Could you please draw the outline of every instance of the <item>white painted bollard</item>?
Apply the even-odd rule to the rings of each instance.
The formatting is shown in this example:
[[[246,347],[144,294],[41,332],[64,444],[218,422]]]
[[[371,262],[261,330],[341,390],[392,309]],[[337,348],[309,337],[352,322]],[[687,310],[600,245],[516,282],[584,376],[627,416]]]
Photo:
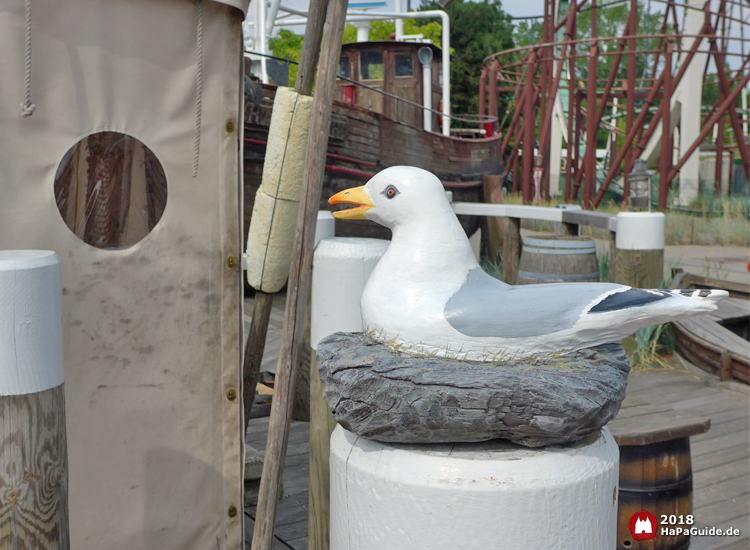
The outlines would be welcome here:
[[[0,496],[4,518],[0,532],[7,548],[42,548],[53,550],[69,549],[67,455],[63,385],[62,299],[60,263],[53,251],[0,251],[0,430]]]
[[[570,550],[606,550],[615,548],[617,523],[618,448],[608,428],[576,444],[538,449],[528,449],[504,442],[399,446],[384,444],[358,437],[338,426],[331,437],[331,517],[330,550]]]
[[[314,350],[322,338],[339,331],[362,331],[360,300],[367,279],[388,246],[388,241],[377,239],[343,238],[323,239],[316,249],[313,262],[311,321],[311,345]]]
[[[622,212],[617,215],[617,228],[615,240],[615,273],[614,282],[640,288],[659,288],[663,278],[666,219],[663,213],[637,212]]]
[[[366,281],[380,258],[389,245],[388,241],[362,238],[331,238],[321,240],[316,247],[313,262],[311,301],[311,353],[310,453],[309,531],[308,536],[310,550],[328,550],[329,530],[329,448],[330,434],[336,425],[327,404],[322,397],[322,387],[317,371],[315,351],[321,339],[338,331],[362,331],[360,300]],[[319,225],[324,222],[319,215]]]

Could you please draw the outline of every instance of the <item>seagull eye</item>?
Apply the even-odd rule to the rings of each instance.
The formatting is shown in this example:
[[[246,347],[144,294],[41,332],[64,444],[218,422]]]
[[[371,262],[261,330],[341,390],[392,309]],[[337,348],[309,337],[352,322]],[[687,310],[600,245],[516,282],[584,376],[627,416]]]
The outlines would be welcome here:
[[[394,185],[389,185],[382,193],[386,198],[391,199],[392,199],[399,194],[399,192]]]

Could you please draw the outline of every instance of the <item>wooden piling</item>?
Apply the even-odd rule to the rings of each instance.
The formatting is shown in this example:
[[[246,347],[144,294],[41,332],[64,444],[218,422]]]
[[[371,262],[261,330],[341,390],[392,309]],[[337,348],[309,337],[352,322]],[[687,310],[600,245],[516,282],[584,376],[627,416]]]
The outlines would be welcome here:
[[[68,475],[63,373],[62,322],[62,298],[59,260],[52,251],[1,251],[0,256],[0,425],[2,430],[0,437],[0,547],[11,549],[26,549],[69,550]]]
[[[520,218],[509,218],[503,218],[504,222],[503,241],[503,281],[511,285],[515,284],[519,261],[521,253],[522,243],[520,231]]]
[[[273,542],[273,534],[276,515],[276,499],[285,457],[291,417],[295,375],[304,326],[312,260],[315,227],[319,205],[330,126],[335,80],[338,68],[348,0],[330,0],[325,21],[323,40],[307,148],[307,165],[303,183],[304,196],[301,202],[292,261],[289,278],[283,332],[272,405],[266,454],[260,487],[255,528],[252,545],[253,550],[270,550]]]

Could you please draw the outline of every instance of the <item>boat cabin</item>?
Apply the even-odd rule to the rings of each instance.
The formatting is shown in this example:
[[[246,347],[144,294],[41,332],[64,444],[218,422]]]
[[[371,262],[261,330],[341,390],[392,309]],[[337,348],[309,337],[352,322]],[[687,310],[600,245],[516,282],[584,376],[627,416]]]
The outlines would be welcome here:
[[[353,42],[342,46],[340,61],[340,76],[365,85],[372,89],[339,79],[336,85],[336,99],[349,104],[380,113],[389,118],[420,129],[424,129],[424,121],[423,108],[383,95],[379,90],[422,106],[424,105],[425,74],[429,74],[427,85],[431,85],[431,108],[439,112],[442,94],[441,79],[441,49],[432,44],[394,41]],[[421,48],[427,48],[422,53],[422,59],[432,54],[429,73],[425,70],[419,54]],[[439,130],[440,116],[436,113],[431,113],[431,131]]]

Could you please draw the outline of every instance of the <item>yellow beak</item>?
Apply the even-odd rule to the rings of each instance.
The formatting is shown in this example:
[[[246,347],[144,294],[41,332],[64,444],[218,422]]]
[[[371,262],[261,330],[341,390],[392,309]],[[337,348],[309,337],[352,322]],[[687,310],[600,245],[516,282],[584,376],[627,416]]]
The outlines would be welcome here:
[[[349,203],[358,205],[357,207],[339,211],[333,213],[334,217],[340,219],[366,219],[363,214],[374,207],[365,190],[364,186],[348,189],[337,193],[328,200],[329,204]]]

